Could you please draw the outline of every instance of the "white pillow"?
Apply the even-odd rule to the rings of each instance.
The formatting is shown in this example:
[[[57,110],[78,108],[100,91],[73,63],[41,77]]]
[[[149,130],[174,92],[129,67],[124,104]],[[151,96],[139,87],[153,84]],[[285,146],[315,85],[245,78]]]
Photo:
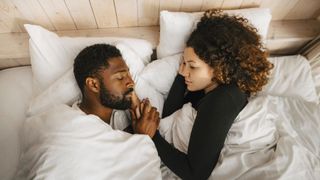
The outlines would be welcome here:
[[[67,104],[71,106],[73,103],[81,98],[81,94],[73,73],[73,68],[71,68],[61,77],[57,80],[48,88],[37,96],[31,99],[31,101],[27,110],[27,117],[31,117],[32,116],[48,110],[54,105],[61,104]]]
[[[159,44],[157,47],[157,57],[160,58],[179,53],[183,51],[186,42],[191,33],[202,16],[204,12],[190,13],[180,12],[176,12],[160,11],[160,39]],[[249,9],[229,10],[225,10],[226,13],[234,15],[240,15],[246,18],[258,29],[258,33],[265,39],[267,35],[268,28],[272,17],[269,9],[257,8],[251,8]]]
[[[91,45],[98,43],[103,43],[112,44],[118,41],[124,42],[130,48],[143,60],[143,63],[147,63],[150,61],[150,57],[152,53],[152,44],[145,40],[128,38],[108,37],[90,38],[80,37],[76,38],[64,37],[60,37],[56,34],[45,29],[39,26],[26,24],[25,27],[27,31],[30,36],[30,47],[30,55],[33,74],[34,85],[33,86],[34,92],[34,96],[38,95],[47,88],[63,74],[73,66],[74,59],[79,52],[84,48]]]
[[[175,55],[166,57],[158,60],[153,61],[150,63],[145,67],[140,75],[140,78],[145,80],[146,81],[154,88],[159,92],[164,95],[167,95],[177,74],[181,57],[182,53]]]
[[[45,111],[55,104],[65,104],[72,105],[74,101],[79,100],[81,95],[80,90],[77,84],[74,76],[73,69],[72,65],[59,79],[55,81],[47,88],[38,95],[31,100],[27,113],[28,117],[39,113]],[[137,82],[138,80],[138,74],[143,70],[144,66],[143,62],[139,56],[128,46],[122,42],[116,42],[115,45],[120,51],[124,59],[130,70],[130,74],[131,74],[134,81]]]
[[[268,83],[259,94],[266,94],[275,96],[279,96],[300,98],[306,101],[311,102],[317,103],[319,102],[316,91],[314,82],[312,77],[310,65],[307,59],[300,55],[294,55],[292,56],[272,57],[268,59],[274,64],[274,68],[272,69],[270,78]]]
[[[269,82],[264,86],[262,91],[257,94],[260,95],[267,95],[287,97],[300,98],[306,101],[311,102],[318,103],[318,97],[316,91],[316,87],[313,80],[311,73],[311,69],[309,63],[305,57],[298,55],[292,56],[284,56],[267,58],[274,64],[274,68],[271,71]],[[140,75],[140,79],[144,79],[152,87],[157,91],[161,93],[165,97],[168,93],[170,89],[178,70],[179,62],[181,54],[171,56],[157,60],[152,62],[146,66]]]
[[[74,76],[73,72],[73,68],[69,69],[64,75],[43,92],[39,95],[31,100],[31,102],[27,111],[27,116],[32,116],[48,110],[52,105],[64,104],[72,105],[73,103],[81,98],[81,93]],[[164,100],[163,95],[150,85],[147,81],[136,76],[135,80],[135,90],[137,94],[140,99],[148,98],[153,106],[157,108],[161,116]]]

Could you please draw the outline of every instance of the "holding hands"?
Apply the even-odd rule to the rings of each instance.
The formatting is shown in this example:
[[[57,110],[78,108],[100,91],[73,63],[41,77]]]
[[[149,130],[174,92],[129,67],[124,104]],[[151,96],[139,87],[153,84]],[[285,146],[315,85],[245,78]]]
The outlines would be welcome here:
[[[154,135],[159,125],[160,120],[159,113],[156,108],[151,106],[150,102],[148,99],[144,99],[140,102],[134,91],[132,97],[132,106],[130,110],[131,117],[132,121],[132,125],[134,133],[139,134],[144,134],[148,135],[152,138]]]

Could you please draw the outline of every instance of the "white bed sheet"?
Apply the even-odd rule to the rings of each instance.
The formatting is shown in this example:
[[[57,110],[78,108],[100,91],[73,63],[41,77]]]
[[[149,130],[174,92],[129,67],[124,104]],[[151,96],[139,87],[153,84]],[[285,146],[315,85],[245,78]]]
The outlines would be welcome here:
[[[247,106],[241,112],[236,119],[229,132],[224,147],[221,152],[218,162],[209,179],[242,179],[246,180],[265,179],[320,179],[320,171],[320,107],[314,103],[309,103],[298,98],[289,98],[270,96],[259,96],[250,100]],[[187,152],[189,139],[196,113],[190,104],[185,104],[183,108],[172,115],[162,120],[160,124],[160,133],[180,151]],[[174,177],[168,169],[162,168],[165,179],[171,179]]]
[[[319,99],[320,102],[320,56],[317,58],[315,58],[311,61],[310,62],[312,74],[316,89]]]
[[[26,110],[31,99],[32,93],[32,72],[30,66],[22,67],[12,68],[0,71],[0,138],[0,180],[7,180],[11,179],[16,170],[20,151],[19,136],[19,131],[25,118]]]

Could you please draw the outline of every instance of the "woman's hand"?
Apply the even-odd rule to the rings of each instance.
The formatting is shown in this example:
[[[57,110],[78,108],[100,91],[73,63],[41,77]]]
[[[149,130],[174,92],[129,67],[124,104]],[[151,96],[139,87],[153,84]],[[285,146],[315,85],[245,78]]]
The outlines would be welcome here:
[[[143,100],[140,104],[140,111],[141,115],[139,119],[137,116],[137,111],[130,110],[132,120],[132,124],[134,132],[140,134],[144,134],[148,135],[152,138],[154,135],[159,125],[160,120],[159,113],[155,107],[152,107],[149,101],[150,100]]]

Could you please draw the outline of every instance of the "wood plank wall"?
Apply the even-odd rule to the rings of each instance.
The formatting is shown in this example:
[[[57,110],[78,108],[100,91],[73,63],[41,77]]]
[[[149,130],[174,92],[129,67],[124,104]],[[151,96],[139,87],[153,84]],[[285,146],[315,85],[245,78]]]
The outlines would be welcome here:
[[[21,32],[25,32],[22,24],[26,23],[39,24],[50,30],[57,31],[66,30],[99,29],[114,27],[124,27],[147,26],[159,25],[159,13],[161,10],[180,11],[203,11],[210,8],[233,9],[252,7],[266,7],[270,8],[272,12],[273,20],[312,19],[317,19],[320,15],[320,0],[230,0],[0,0],[0,33]]]

